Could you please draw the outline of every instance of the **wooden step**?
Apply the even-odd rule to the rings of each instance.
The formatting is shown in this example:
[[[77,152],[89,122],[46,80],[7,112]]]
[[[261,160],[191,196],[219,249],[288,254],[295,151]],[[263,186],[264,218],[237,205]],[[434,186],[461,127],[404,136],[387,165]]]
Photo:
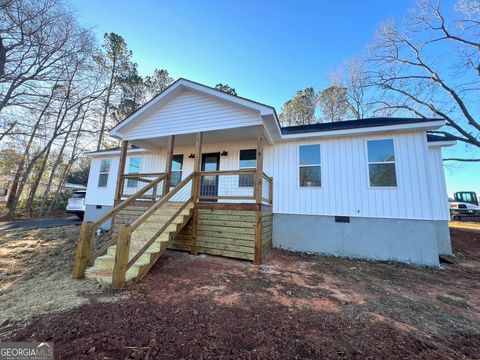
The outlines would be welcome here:
[[[97,269],[92,267],[87,269],[86,268],[85,277],[87,278],[96,281],[101,284],[107,286],[111,286],[112,284],[113,270]],[[135,280],[137,275],[132,274],[127,271],[126,277],[126,281],[127,285],[132,284]]]
[[[136,261],[128,270],[126,276],[126,281],[128,285],[141,279],[160,256],[168,247],[173,234],[177,234],[190,217],[193,206],[192,202],[172,221],[163,232]],[[132,259],[150,240],[178,210],[184,203],[168,203],[137,228],[131,235],[129,259]],[[107,286],[111,286],[117,246],[112,244],[107,250],[107,254],[96,258],[93,266],[87,269],[85,276]]]

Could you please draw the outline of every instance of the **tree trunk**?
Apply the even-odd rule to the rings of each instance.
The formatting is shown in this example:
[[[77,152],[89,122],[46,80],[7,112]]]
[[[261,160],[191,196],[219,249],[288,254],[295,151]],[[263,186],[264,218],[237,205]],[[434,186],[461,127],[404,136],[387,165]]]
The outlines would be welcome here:
[[[104,132],[105,130],[106,120],[110,103],[110,99],[113,88],[115,75],[116,71],[116,57],[115,55],[112,61],[112,69],[110,77],[110,80],[107,93],[107,96],[104,107],[104,111],[103,111],[101,127],[98,141],[97,146],[97,151],[101,150]]]

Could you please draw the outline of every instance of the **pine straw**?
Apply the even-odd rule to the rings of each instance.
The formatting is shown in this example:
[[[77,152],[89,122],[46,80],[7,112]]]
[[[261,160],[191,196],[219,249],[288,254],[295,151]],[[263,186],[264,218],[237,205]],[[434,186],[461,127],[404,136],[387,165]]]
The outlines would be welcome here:
[[[44,229],[17,230],[0,233],[0,304],[0,326],[15,323],[25,323],[33,317],[38,315],[62,311],[80,306],[91,302],[94,297],[101,301],[115,301],[123,296],[116,296],[109,293],[103,293],[98,284],[88,280],[75,280],[70,276],[79,230],[78,226],[61,227]],[[1,334],[5,332],[5,328],[0,330]]]

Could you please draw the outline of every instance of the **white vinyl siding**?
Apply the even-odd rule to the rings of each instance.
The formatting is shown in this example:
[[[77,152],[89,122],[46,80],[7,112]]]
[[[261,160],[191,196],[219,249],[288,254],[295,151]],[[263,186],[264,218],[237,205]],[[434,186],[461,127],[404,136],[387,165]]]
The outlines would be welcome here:
[[[441,153],[436,150],[427,150],[425,132],[412,132],[408,133],[395,133],[390,136],[395,142],[397,188],[373,188],[369,186],[368,163],[365,141],[376,137],[349,137],[295,141],[265,145],[264,154],[264,172],[274,177],[273,211],[277,213],[296,214],[356,216],[364,217],[422,219],[448,220],[448,211],[445,207],[445,183],[441,161]],[[322,183],[322,187],[298,188],[298,147],[305,144],[320,144]],[[89,181],[86,204],[102,203],[113,204],[114,191],[119,158],[112,157],[108,188],[97,189],[98,173],[101,158],[95,158],[92,162],[90,178],[95,177],[94,187]],[[220,170],[239,170],[240,149],[255,149],[256,140],[231,143],[205,144],[201,149],[205,153],[228,151],[228,156],[220,156]],[[144,153],[142,163],[142,172],[164,172],[165,154]],[[187,157],[195,151],[193,146],[175,146],[175,154],[184,154],[183,173],[184,178],[193,171],[194,160]],[[225,194],[232,188],[231,181],[219,179],[219,195]],[[237,188],[239,194],[252,188]]]
[[[151,109],[148,114],[144,115],[144,119],[128,124],[121,132],[125,139],[137,139],[180,134],[193,133],[200,131],[207,131],[230,128],[235,128],[262,124],[262,119],[258,112],[235,105],[226,101],[193,91],[189,90],[181,93],[174,98],[155,109]]]
[[[427,169],[428,165],[426,138],[425,132],[396,133],[391,135],[395,142],[397,188],[373,188],[369,186],[367,159],[365,148],[366,137],[361,136],[297,141],[285,142],[266,147],[264,165],[265,172],[274,178],[273,211],[277,213],[314,215],[347,216],[418,219],[446,219],[443,207],[432,205],[430,191],[430,182]],[[298,148],[300,144],[321,144],[322,188],[298,188]],[[377,138],[385,138],[385,134]],[[369,140],[376,137],[368,136]]]

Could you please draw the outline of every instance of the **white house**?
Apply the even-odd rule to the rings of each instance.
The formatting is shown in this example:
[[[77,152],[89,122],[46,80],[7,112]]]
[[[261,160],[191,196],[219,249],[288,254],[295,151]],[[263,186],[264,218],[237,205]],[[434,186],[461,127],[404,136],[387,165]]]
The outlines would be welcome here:
[[[110,131],[110,135],[134,146],[125,151],[124,171],[127,175],[121,185],[116,186],[122,150],[115,149],[89,153],[92,160],[86,197],[85,221],[94,221],[109,212],[121,198],[140,189],[145,184],[134,177],[128,178],[129,173],[142,174],[146,178],[169,172],[165,164],[172,164],[169,190],[193,173],[196,166],[200,166],[200,192],[194,207],[222,211],[246,209],[245,204],[257,204],[262,211],[270,211],[273,215],[272,235],[274,247],[292,250],[368,259],[399,261],[432,266],[439,265],[439,254],[452,254],[448,226],[449,212],[441,149],[456,143],[450,139],[426,134],[430,130],[437,130],[445,124],[439,119],[377,118],[281,128],[274,108],[239,96],[234,96],[188,80],[181,79]],[[241,238],[233,236],[230,244],[221,241],[210,249],[204,244],[195,251],[236,257]],[[258,170],[265,174],[258,183]],[[205,232],[203,241],[207,242],[209,233]],[[158,200],[154,193],[152,203]]]

